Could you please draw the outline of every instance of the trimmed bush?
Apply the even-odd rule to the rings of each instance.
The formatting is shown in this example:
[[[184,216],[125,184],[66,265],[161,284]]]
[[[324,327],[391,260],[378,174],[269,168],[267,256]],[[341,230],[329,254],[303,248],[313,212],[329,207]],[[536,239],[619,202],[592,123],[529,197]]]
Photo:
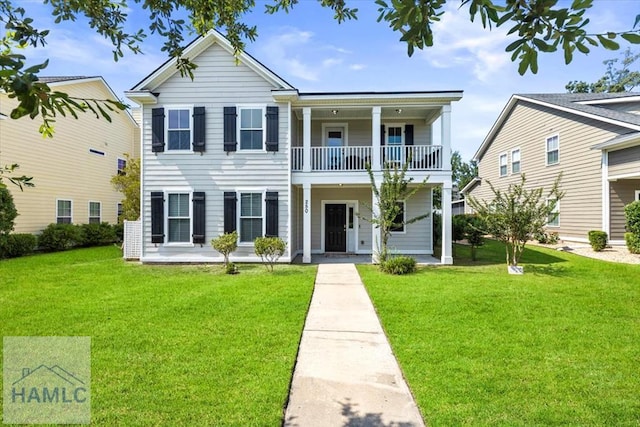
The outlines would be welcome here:
[[[452,240],[455,242],[465,239],[465,236],[467,227],[468,219],[466,215],[454,215],[452,218]]]
[[[624,210],[625,212],[626,225],[627,231],[636,234],[636,236],[640,236],[640,201],[635,201],[625,206]]]
[[[588,237],[592,248],[595,252],[599,252],[605,249],[607,242],[608,236],[606,232],[598,230],[592,230],[588,232]]]
[[[114,229],[109,223],[104,222],[97,224],[86,224],[78,225],[80,240],[78,244],[86,247],[107,245],[117,241],[117,237]]]
[[[626,245],[630,253],[635,254],[640,254],[640,236],[634,233],[628,232],[624,234]]]
[[[416,268],[416,261],[414,258],[407,256],[396,256],[388,259],[380,264],[380,270],[388,274],[401,275],[407,274],[415,272]]]
[[[7,243],[8,235],[14,230],[14,220],[18,214],[11,194],[7,188],[0,186],[0,257],[2,257],[3,248]]]
[[[237,249],[238,234],[235,230],[231,233],[225,233],[216,238],[211,240],[211,244],[214,250],[215,250],[222,254],[224,258],[224,265],[227,269],[227,273],[229,273],[229,255]]]
[[[49,224],[38,238],[38,245],[42,250],[51,252],[54,251],[61,251],[69,249],[77,245],[83,240],[79,228],[72,224]]]
[[[559,234],[556,232],[541,232],[536,235],[535,238],[540,244],[554,244],[558,243],[559,239]]]
[[[268,270],[273,271],[274,265],[277,261],[284,253],[286,249],[286,244],[283,239],[276,237],[259,237],[254,240],[254,249],[256,254],[261,257],[262,260]]]
[[[122,242],[124,238],[124,224],[122,223],[117,223],[119,224],[114,224],[112,225],[116,238],[116,242]]]
[[[34,252],[37,244],[37,239],[35,235],[26,233],[18,233],[16,234],[11,234],[6,238],[6,242],[0,250],[0,257],[7,258],[12,258],[19,257],[30,254]]]

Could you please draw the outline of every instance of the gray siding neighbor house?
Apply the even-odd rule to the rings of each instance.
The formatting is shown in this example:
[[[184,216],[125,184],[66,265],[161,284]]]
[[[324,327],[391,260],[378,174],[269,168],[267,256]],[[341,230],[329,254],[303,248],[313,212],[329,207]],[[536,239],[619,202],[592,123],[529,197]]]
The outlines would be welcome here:
[[[589,230],[605,230],[612,244],[622,244],[625,230],[624,206],[640,197],[640,93],[564,94],[517,94],[512,96],[473,158],[478,164],[478,178],[469,183],[462,192],[478,199],[490,199],[492,194],[486,180],[501,190],[520,180],[522,174],[526,174],[527,186],[549,188],[560,172],[565,196],[558,205],[558,218],[547,225],[548,231],[557,231],[563,240],[586,242]]]
[[[379,229],[359,218],[374,202],[365,165],[370,164],[378,183],[382,178],[383,164],[408,165],[410,175],[417,183],[428,176],[428,187],[403,204],[403,214],[409,217],[432,211],[432,191],[441,186],[443,207],[441,263],[451,264],[451,104],[462,97],[462,91],[359,92],[304,93],[299,91],[247,53],[235,58],[229,42],[218,32],[212,31],[188,45],[183,54],[198,65],[193,80],[179,76],[174,59],[167,62],[127,92],[127,96],[142,107],[141,146],[142,262],[219,262],[223,258],[211,248],[210,240],[225,232],[238,231],[238,250],[231,256],[234,261],[260,261],[254,252],[253,241],[257,236],[280,236],[287,244],[287,251],[280,261],[289,262],[300,255],[302,262],[311,262],[311,254],[332,253],[374,254],[380,239]],[[394,252],[406,254],[433,254],[432,223],[429,218],[394,232],[389,245]]]

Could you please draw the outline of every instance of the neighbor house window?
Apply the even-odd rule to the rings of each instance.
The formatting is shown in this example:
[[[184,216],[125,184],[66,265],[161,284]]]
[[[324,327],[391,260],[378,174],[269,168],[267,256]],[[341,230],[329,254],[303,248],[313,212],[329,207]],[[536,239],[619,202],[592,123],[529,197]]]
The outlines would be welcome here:
[[[511,165],[512,173],[515,174],[520,173],[520,149],[516,149],[511,151]]]
[[[550,199],[546,202],[549,204],[555,202],[555,206],[553,210],[549,213],[547,225],[551,227],[559,227],[560,225],[560,220],[559,216],[560,210],[560,202],[555,199]]]
[[[263,236],[263,209],[262,205],[263,193],[241,193],[240,200],[240,242],[253,242],[255,238]]]
[[[191,132],[190,109],[187,108],[183,109],[168,109],[168,124],[167,128],[168,150],[190,150]]]
[[[57,200],[57,204],[56,221],[59,224],[68,224],[72,223],[72,200]]]
[[[240,149],[245,150],[259,150],[263,148],[263,134],[264,124],[263,120],[265,116],[262,108],[241,108],[239,116],[240,118]]]
[[[547,138],[546,143],[546,151],[547,155],[546,159],[547,165],[551,165],[559,163],[559,139],[558,135],[556,135],[551,137]]]
[[[125,159],[119,158],[117,160],[117,174],[120,175],[124,175],[126,174],[125,170],[126,166],[127,163]]]
[[[122,203],[118,203],[117,206],[117,219],[118,223],[121,223],[122,221],[122,216],[124,212],[123,209],[123,205]]]
[[[92,224],[99,224],[101,221],[101,203],[99,202],[89,202],[89,223]]]
[[[506,176],[507,174],[508,169],[507,160],[507,155],[506,153],[499,155],[499,170],[500,176]]]
[[[183,242],[190,242],[191,229],[190,210],[189,193],[173,193],[168,195],[168,211],[167,215],[168,235],[168,242],[172,243]]]
[[[400,224],[395,226],[391,227],[390,231],[395,232],[404,232],[405,230],[404,221],[405,223],[405,202],[401,201],[402,202],[396,202],[396,205],[399,209],[399,211],[394,219],[394,224]]]

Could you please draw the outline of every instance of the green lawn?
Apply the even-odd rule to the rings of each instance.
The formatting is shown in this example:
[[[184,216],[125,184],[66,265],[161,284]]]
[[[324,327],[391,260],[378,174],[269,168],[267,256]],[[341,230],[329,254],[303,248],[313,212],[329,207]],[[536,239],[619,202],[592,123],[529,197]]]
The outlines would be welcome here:
[[[221,266],[144,266],[123,262],[116,247],[102,247],[0,261],[0,331],[2,336],[91,336],[92,342],[92,425],[280,425],[305,317],[312,291],[315,269],[305,266],[277,265],[274,274],[266,273],[263,265],[241,265],[241,274],[234,276],[223,275]]]
[[[359,271],[375,305],[405,375],[427,423],[432,426],[467,425],[597,425],[640,426],[640,267],[599,261],[561,252],[539,248],[527,248],[524,259],[525,276],[507,275],[502,246],[490,241],[485,247],[479,249],[479,262],[473,263],[468,260],[468,247],[456,247],[463,265],[448,267],[426,267],[411,275],[395,277],[381,274],[373,266],[359,266]]]

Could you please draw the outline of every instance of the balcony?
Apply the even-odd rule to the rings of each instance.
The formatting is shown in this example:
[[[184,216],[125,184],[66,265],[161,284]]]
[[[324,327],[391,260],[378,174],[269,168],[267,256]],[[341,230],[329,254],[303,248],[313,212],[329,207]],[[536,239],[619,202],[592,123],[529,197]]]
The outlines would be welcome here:
[[[327,147],[310,147],[310,172],[349,172],[366,171],[366,164],[371,164],[373,158],[372,154],[374,149],[380,149],[380,159],[382,164],[401,167],[408,162],[408,170],[431,171],[443,170],[442,151],[442,145],[423,145],[401,146],[386,145],[381,147],[361,146]],[[303,147],[292,147],[292,172],[304,172],[304,154]],[[372,169],[380,170],[382,165],[372,165]]]

